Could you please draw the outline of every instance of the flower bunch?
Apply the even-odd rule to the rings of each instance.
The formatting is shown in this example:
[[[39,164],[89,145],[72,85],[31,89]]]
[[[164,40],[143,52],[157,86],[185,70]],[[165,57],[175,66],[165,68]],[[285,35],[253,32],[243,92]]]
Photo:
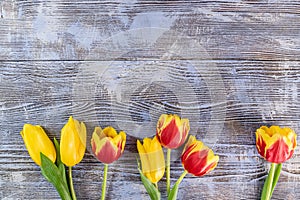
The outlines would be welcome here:
[[[184,168],[184,171],[171,190],[170,184],[170,167],[171,149],[176,149],[183,145],[187,138],[190,129],[189,120],[187,119],[181,119],[178,115],[172,114],[162,114],[157,122],[156,135],[153,139],[147,138],[143,139],[143,145],[138,139],[137,143],[137,147],[140,157],[142,170],[139,169],[142,181],[146,189],[152,200],[160,199],[160,194],[157,183],[163,177],[166,167],[166,180],[168,200],[175,200],[177,196],[179,185],[187,173],[191,173],[195,176],[202,176],[214,169],[217,165],[219,157],[214,155],[213,151],[206,146],[200,141],[197,140],[195,136],[190,136],[185,146],[181,156],[181,161]],[[165,162],[162,146],[167,148],[167,161]]]
[[[86,128],[84,123],[75,119],[71,116],[61,131],[60,145],[54,137],[54,145],[47,135],[42,127],[38,125],[25,124],[21,133],[24,142],[29,154],[36,164],[40,166],[43,175],[48,181],[54,185],[60,196],[64,200],[76,200],[76,194],[73,186],[72,173],[72,167],[81,162],[84,156],[86,148]],[[104,176],[102,188],[102,199],[105,199],[106,181],[108,165],[119,158],[122,154],[124,150],[126,139],[126,134],[122,130],[118,135],[115,129],[111,127],[107,127],[103,129],[96,127],[93,133],[91,141],[92,150],[98,160],[104,163]],[[68,166],[68,181],[67,179],[65,166]]]
[[[268,175],[265,181],[261,196],[261,200],[270,200],[273,192],[278,181],[281,171],[282,163],[291,158],[297,145],[296,139],[297,137],[296,133],[291,129],[286,127],[281,129],[279,126],[273,126],[269,127],[263,126],[256,130],[256,146],[259,154],[266,160],[271,163],[271,167]]]
[[[83,158],[86,148],[86,128],[84,123],[78,121],[71,116],[68,121],[62,129],[61,134],[60,145],[54,137],[54,145],[47,135],[42,127],[38,125],[25,124],[22,131],[20,133],[23,139],[29,154],[36,164],[40,166],[43,176],[51,183],[52,183],[57,190],[61,198],[65,200],[76,200],[76,196],[73,185],[72,174],[72,167],[80,162]],[[65,165],[69,167],[68,171],[69,173],[68,180],[67,182],[66,174]]]
[[[183,119],[174,114],[162,114],[158,120],[156,130],[156,135],[152,138],[145,138],[141,141],[137,140],[137,148],[139,155],[138,168],[141,179],[146,189],[152,200],[157,200],[162,198],[157,184],[163,177],[166,171],[166,188],[168,200],[175,200],[177,196],[179,185],[185,176],[189,173],[195,176],[201,177],[213,170],[218,164],[219,158],[213,151],[202,142],[198,140],[192,135],[189,136],[190,126],[188,119]],[[20,133],[30,156],[35,163],[40,166],[43,176],[56,188],[62,200],[76,200],[76,194],[73,186],[72,173],[72,167],[81,162],[84,156],[86,149],[86,138],[87,136],[85,124],[75,119],[71,116],[61,130],[60,143],[54,138],[54,142],[51,141],[42,127],[38,125],[25,124]],[[261,196],[261,200],[270,200],[279,178],[281,171],[282,163],[291,158],[297,145],[297,135],[292,129],[285,127],[273,126],[269,127],[263,126],[256,130],[256,147],[259,154],[266,160],[271,163],[270,171],[265,181]],[[100,127],[95,127],[90,143],[92,148],[92,152],[98,160],[104,164],[104,168],[101,199],[105,200],[108,165],[119,159],[124,152],[126,140],[126,134],[123,130],[118,133],[113,127],[109,126],[103,129]],[[184,146],[181,156],[181,161],[184,171],[171,188],[170,175],[170,168],[171,150]],[[167,154],[165,159],[163,148],[166,148]]]

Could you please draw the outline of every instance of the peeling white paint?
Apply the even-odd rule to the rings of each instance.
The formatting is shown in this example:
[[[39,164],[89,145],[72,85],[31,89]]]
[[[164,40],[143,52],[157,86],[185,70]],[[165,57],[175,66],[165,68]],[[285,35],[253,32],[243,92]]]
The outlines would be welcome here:
[[[33,28],[36,35],[38,39],[42,40],[44,42],[54,42],[58,40],[57,34],[55,28],[51,22],[50,24],[50,20],[54,18],[53,17],[51,18],[46,16],[41,12],[39,12],[39,13],[33,22]]]
[[[26,177],[22,175],[24,174],[21,172],[12,172],[11,175],[11,181],[13,182],[17,182],[18,183],[23,181],[26,180]]]
[[[67,32],[73,35],[76,42],[86,49],[90,49],[92,44],[95,40],[97,36],[100,36],[100,33],[97,31],[96,30],[95,26],[86,26],[83,24],[79,22],[77,22],[73,24],[67,29]]]
[[[170,28],[176,18],[174,17],[170,17],[166,16],[163,12],[147,12],[145,13],[139,13],[134,19],[133,23],[132,23],[130,28],[132,29],[136,28],[151,27]]]

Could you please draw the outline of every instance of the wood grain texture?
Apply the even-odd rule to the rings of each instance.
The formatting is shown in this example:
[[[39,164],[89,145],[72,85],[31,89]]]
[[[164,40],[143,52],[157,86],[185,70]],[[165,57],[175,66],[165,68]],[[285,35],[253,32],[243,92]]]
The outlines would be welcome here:
[[[136,155],[136,140],[155,135],[155,123],[161,114],[167,112],[179,114],[191,120],[191,133],[209,145],[221,157],[218,166],[212,173],[200,178],[188,175],[180,185],[179,199],[259,199],[260,194],[269,166],[256,152],[254,131],[261,125],[273,125],[289,126],[299,133],[300,63],[300,4],[296,1],[93,1],[54,1],[1,0],[0,5],[0,180],[0,199],[60,199],[55,190],[42,176],[39,169],[30,158],[19,133],[24,123],[41,124],[51,138],[59,138],[60,131],[70,115],[87,123],[89,141],[94,127],[112,125],[127,132],[128,139],[124,155],[109,167],[107,199],[149,199],[137,173]],[[94,158],[88,145],[86,154],[81,163],[74,167],[74,184],[79,199],[99,199],[104,167]],[[273,195],[273,199],[300,199],[300,153],[297,148],[292,159],[284,163],[281,177]],[[180,175],[183,169],[180,162],[180,149],[172,153],[172,185]],[[165,198],[165,178],[158,184]]]

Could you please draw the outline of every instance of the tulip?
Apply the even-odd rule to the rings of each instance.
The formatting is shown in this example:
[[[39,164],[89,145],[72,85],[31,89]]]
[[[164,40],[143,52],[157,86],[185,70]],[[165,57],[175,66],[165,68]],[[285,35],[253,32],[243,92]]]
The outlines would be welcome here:
[[[259,154],[266,160],[272,163],[280,163],[284,162],[289,159],[290,159],[293,154],[297,144],[296,139],[297,135],[296,134],[292,129],[285,127],[286,128],[281,128],[278,126],[272,126],[269,128],[265,126],[263,126],[256,130],[256,146]]]
[[[100,127],[96,127],[93,133],[91,143],[93,152],[97,158],[98,159],[102,162],[106,164],[109,164],[117,160],[121,155],[123,153],[126,141],[126,136],[125,132],[122,131],[118,134],[114,128],[109,126],[109,127],[104,128],[103,131]]]
[[[186,175],[188,173],[190,173],[196,176],[202,176],[206,174],[212,170],[216,167],[219,160],[219,157],[214,155],[213,151],[206,146],[200,141],[196,140],[195,136],[190,136],[189,139],[184,148],[181,158],[182,163],[185,170],[176,182],[173,188],[168,194],[168,199],[176,199],[177,197],[178,186]]]
[[[281,129],[279,126],[271,126],[270,128],[263,126],[256,130],[256,146],[259,154],[266,160],[271,163],[270,170],[268,176],[265,181],[261,196],[261,200],[271,200],[272,194],[279,179],[280,174],[282,166],[282,163],[291,158],[293,154],[297,144],[296,140],[297,136],[295,132],[291,129],[286,127]]]
[[[171,149],[175,149],[181,146],[185,141],[187,137],[189,130],[190,130],[189,121],[188,119],[181,119],[178,115],[174,114],[162,114],[159,119],[157,123],[156,131],[156,135],[161,145],[167,148],[167,155],[166,174],[167,192],[169,195],[170,189],[170,167]]]
[[[83,158],[86,148],[86,128],[84,123],[77,120],[70,116],[69,120],[68,121],[62,129],[61,132],[60,150],[61,160],[64,164],[68,166],[69,170],[69,180],[72,199],[75,200],[77,199],[76,196],[73,185],[72,174],[72,166],[73,166],[79,163]]]
[[[158,140],[156,136],[151,140],[150,138],[144,138],[143,142],[143,146],[139,140],[137,142],[137,147],[141,161],[142,165],[142,171],[143,173],[152,183],[157,184],[158,181],[163,177],[165,169],[165,163],[163,151],[161,145]]]
[[[85,152],[86,146],[86,128],[84,123],[79,121],[75,119],[71,116],[68,121],[62,129],[61,131],[60,152],[62,162],[69,167],[78,164],[83,158]]]
[[[181,119],[178,115],[172,114],[166,115],[168,114],[162,114],[159,119],[157,125],[157,130],[156,134],[160,143],[165,147],[169,149],[175,149],[181,146],[185,141],[187,137],[189,130],[190,130],[189,121],[188,119]]]
[[[108,164],[109,164],[119,159],[119,158],[122,154],[124,151],[126,140],[126,133],[122,131],[118,134],[116,130],[112,127],[110,126],[103,129],[100,128],[102,127],[96,127],[93,133],[91,141],[92,150],[95,155],[97,159],[104,163],[104,171],[102,189],[102,195],[101,199],[103,200],[105,199],[106,187],[107,178]]]
[[[54,163],[56,159],[56,152],[55,148],[53,144],[41,126],[37,125],[36,126],[29,124],[25,124],[22,131],[20,133],[24,141],[26,147],[32,159],[37,165],[41,166],[41,160],[40,153],[42,153],[47,157]]]
[[[181,160],[185,170],[190,173],[196,176],[202,176],[206,174],[212,170],[216,167],[219,160],[219,157],[214,155],[214,152],[206,146],[200,141],[196,140],[195,136],[190,136],[188,141],[184,148],[181,158]]]

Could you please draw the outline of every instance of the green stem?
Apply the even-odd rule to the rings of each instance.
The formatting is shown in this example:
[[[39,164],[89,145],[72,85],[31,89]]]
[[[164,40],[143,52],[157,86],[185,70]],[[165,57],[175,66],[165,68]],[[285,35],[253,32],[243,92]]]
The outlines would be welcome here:
[[[73,184],[72,175],[72,168],[73,167],[69,166],[69,172],[68,170],[69,174],[68,172],[69,178],[69,182],[70,186],[71,194],[73,200],[77,200],[76,195]]]
[[[276,167],[273,181],[272,185],[271,196],[272,196],[274,190],[277,183],[279,179],[280,173],[281,173],[282,163],[280,163],[276,165]]]
[[[185,170],[181,175],[177,181],[176,180],[176,184],[178,184],[179,185],[188,172],[188,171]]]
[[[177,198],[177,196],[179,185],[188,172],[185,170],[181,175],[177,181],[176,182],[172,189],[168,195],[168,200],[176,200]]]
[[[262,195],[261,200],[270,200],[271,196],[272,190],[273,181],[275,172],[276,164],[274,163],[272,163],[271,166],[268,177],[267,178],[264,186]]]
[[[106,190],[107,175],[108,168],[108,164],[104,164],[104,174],[102,186],[102,193],[101,200],[105,200]]]
[[[170,167],[171,153],[171,149],[167,149],[167,158],[166,173],[166,177],[167,191],[168,196],[170,192]]]

